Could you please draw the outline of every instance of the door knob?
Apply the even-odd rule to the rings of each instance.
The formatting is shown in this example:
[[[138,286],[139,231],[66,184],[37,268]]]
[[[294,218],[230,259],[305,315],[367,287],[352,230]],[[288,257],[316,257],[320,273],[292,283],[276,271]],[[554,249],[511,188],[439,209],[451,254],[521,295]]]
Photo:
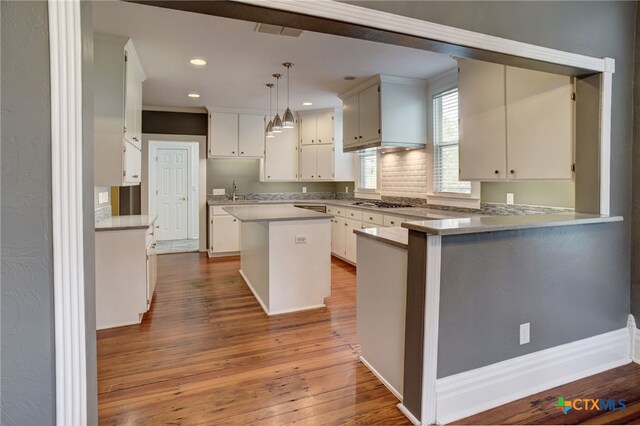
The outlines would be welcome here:
[[[180,200],[185,201],[188,199],[185,197],[181,197]]]

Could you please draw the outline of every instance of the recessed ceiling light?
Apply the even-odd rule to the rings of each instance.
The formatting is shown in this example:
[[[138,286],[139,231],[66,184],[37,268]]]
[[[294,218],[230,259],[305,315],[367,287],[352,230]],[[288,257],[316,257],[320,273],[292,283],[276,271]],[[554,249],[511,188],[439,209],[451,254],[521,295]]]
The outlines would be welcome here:
[[[197,58],[195,58],[190,60],[190,63],[197,66],[202,66],[206,65],[207,62],[205,60]]]
[[[200,96],[200,94],[193,92],[189,93],[188,92],[188,97],[193,98],[199,98]]]
[[[311,102],[303,102],[302,105],[306,106],[310,106],[314,104]]]

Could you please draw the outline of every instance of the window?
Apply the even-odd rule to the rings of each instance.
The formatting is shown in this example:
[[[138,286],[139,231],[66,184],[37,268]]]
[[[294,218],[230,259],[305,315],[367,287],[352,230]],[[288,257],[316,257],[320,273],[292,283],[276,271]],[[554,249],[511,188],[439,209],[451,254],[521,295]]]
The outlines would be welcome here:
[[[433,148],[434,170],[433,175],[435,192],[471,195],[471,183],[466,181],[459,181],[459,159],[458,154],[459,148],[458,125],[458,88],[453,88],[433,96]]]
[[[377,189],[377,149],[368,149],[359,152],[359,169],[358,190],[363,191],[375,192]]]

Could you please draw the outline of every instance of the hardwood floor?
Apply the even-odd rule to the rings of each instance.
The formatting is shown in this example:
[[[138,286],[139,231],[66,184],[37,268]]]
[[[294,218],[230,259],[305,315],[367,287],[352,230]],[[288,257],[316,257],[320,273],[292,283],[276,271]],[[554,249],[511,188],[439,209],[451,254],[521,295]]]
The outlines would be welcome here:
[[[499,424],[503,425],[532,424],[558,425],[565,424],[593,424],[598,425],[621,424],[640,424],[640,365],[633,363],[536,394],[504,405],[464,419],[454,423],[461,425],[482,425]],[[558,396],[562,396],[565,400],[611,398],[616,400],[625,399],[627,407],[623,410],[613,411],[569,410],[566,415],[553,405],[557,403]]]
[[[268,424],[368,424],[405,425],[410,423],[396,407],[397,399],[359,362],[355,326],[355,268],[339,260],[332,261],[332,295],[323,309],[271,317],[266,316],[238,273],[239,259],[213,261],[199,254],[159,255],[159,279],[152,308],[141,324],[98,332],[99,419],[101,424],[172,425],[211,424],[221,425]]]

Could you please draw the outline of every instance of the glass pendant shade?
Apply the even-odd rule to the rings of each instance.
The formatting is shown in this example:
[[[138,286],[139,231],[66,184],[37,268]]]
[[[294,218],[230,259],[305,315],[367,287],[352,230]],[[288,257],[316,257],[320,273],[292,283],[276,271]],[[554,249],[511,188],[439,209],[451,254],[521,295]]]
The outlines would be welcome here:
[[[282,123],[282,127],[285,128],[294,128],[294,117],[290,108],[287,108],[283,116]]]
[[[282,132],[283,124],[279,114],[278,115],[277,113],[273,119],[273,123],[272,128],[274,133],[280,133]]]
[[[266,137],[269,138],[274,138],[275,136],[273,129],[273,122],[271,121],[268,122],[266,129]]]

